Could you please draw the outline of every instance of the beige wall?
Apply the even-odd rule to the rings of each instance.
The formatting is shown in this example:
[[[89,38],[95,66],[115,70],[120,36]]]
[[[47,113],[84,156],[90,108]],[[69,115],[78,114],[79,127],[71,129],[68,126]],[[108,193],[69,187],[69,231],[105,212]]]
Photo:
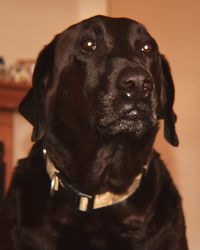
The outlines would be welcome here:
[[[157,143],[157,147],[161,153],[163,158],[168,165],[171,172],[183,197],[185,212],[187,221],[189,244],[190,242],[190,250],[200,250],[200,234],[199,236],[200,226],[200,157],[200,99],[199,95],[200,91],[200,64],[199,60],[200,56],[200,1],[196,0],[170,0],[166,1],[158,0],[153,0],[149,1],[145,0],[109,0],[109,14],[112,16],[123,16],[135,19],[143,23],[153,35],[159,43],[161,51],[166,55],[170,62],[174,78],[176,91],[176,97],[175,110],[178,115],[177,129],[180,140],[180,146],[177,148],[173,148],[166,143],[162,137],[161,132]]]
[[[56,0],[58,1],[50,0],[32,0],[34,1],[19,0],[15,1],[11,0],[0,0],[0,55],[4,55],[7,62],[10,64],[20,58],[35,58],[44,45],[52,39],[56,33],[60,32],[72,24],[84,18],[98,14],[106,14],[107,8],[107,0]]]
[[[12,0],[1,0],[0,7],[1,11],[0,20],[0,26],[1,34],[0,32],[1,41],[0,54],[4,55],[9,64],[14,62],[17,58],[35,58],[38,53],[45,44],[58,32],[66,27],[66,23],[68,25],[73,22],[77,21],[78,17],[78,0],[60,0],[56,1],[57,4],[52,0],[47,1],[47,0],[42,1],[38,0],[31,1],[21,0],[14,1]]]

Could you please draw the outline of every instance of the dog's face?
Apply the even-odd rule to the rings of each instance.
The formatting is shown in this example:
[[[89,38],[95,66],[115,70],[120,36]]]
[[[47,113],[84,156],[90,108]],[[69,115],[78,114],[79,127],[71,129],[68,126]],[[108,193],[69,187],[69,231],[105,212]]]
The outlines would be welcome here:
[[[56,93],[55,114],[57,119],[65,128],[69,126],[73,127],[86,126],[93,130],[97,129],[102,134],[108,134],[131,133],[137,136],[142,136],[153,126],[157,123],[158,105],[160,90],[159,84],[161,68],[159,55],[156,43],[147,32],[143,26],[135,22],[125,19],[115,19],[98,17],[90,19],[73,27],[60,35],[59,40],[60,44],[56,52],[56,58],[61,61],[59,68],[60,72],[58,81],[60,85],[56,89]]]
[[[76,24],[60,34],[41,52],[37,62],[33,79],[33,88],[21,106],[21,112],[34,126],[34,140],[41,138],[48,129],[62,139],[61,131],[68,131],[81,134],[81,133],[91,131],[103,136],[113,136],[124,133],[130,133],[137,138],[144,136],[152,127],[156,126],[159,118],[165,118],[165,135],[168,141],[174,145],[178,144],[174,126],[175,118],[172,108],[174,96],[172,80],[167,62],[159,52],[157,44],[142,25],[129,19],[121,18],[112,18],[97,16]],[[35,109],[32,114],[28,110],[33,100]],[[33,98],[33,91],[36,96]]]

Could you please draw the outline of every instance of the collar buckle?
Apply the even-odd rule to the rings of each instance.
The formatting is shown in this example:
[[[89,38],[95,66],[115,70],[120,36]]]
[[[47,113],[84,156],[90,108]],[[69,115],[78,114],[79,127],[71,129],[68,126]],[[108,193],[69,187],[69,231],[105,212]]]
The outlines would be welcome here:
[[[77,196],[77,204],[76,206],[78,210],[85,212],[89,212],[93,210],[94,202],[95,197],[93,196],[88,195],[81,193],[80,192]]]
[[[66,181],[66,180],[62,173],[58,172],[57,175],[60,181],[61,187],[66,190],[72,194],[72,196],[75,196],[75,206],[78,210],[86,212],[90,212],[93,208],[94,204],[95,196],[83,193],[79,191]]]

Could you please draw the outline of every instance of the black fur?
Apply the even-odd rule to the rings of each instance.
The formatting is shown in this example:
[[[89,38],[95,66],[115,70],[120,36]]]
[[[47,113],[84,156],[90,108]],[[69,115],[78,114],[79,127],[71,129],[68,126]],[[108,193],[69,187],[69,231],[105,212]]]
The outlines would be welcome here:
[[[125,18],[112,18],[97,16],[76,24],[55,37],[53,41],[45,47],[38,58],[33,78],[33,86],[26,98],[22,102],[19,109],[21,113],[33,126],[33,133],[32,138],[35,143],[28,157],[20,161],[14,173],[13,178],[2,209],[0,223],[0,250],[79,250],[83,249],[92,250],[110,250],[114,249],[139,250],[187,250],[184,220],[181,204],[181,199],[165,166],[158,155],[152,148],[158,128],[159,119],[165,119],[165,139],[174,146],[178,146],[178,140],[175,129],[175,115],[173,111],[174,93],[173,82],[167,60],[160,53],[155,41],[141,24]],[[141,171],[146,163],[150,161],[148,171],[143,176],[140,186],[132,196],[124,201],[114,205],[86,212],[78,211],[72,206],[68,197],[58,191],[54,196],[50,196],[50,186],[51,182],[46,170],[46,162],[42,152],[44,147],[47,151],[47,155],[75,188],[85,193],[92,194],[97,194],[109,191],[118,194],[124,193]]]

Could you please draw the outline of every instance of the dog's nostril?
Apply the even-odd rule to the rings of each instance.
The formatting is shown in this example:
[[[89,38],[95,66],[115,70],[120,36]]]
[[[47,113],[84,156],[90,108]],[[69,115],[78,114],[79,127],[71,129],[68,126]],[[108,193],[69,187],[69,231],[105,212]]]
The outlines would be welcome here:
[[[143,86],[142,86],[144,91],[151,91],[152,89],[152,83],[149,81],[144,81]]]

